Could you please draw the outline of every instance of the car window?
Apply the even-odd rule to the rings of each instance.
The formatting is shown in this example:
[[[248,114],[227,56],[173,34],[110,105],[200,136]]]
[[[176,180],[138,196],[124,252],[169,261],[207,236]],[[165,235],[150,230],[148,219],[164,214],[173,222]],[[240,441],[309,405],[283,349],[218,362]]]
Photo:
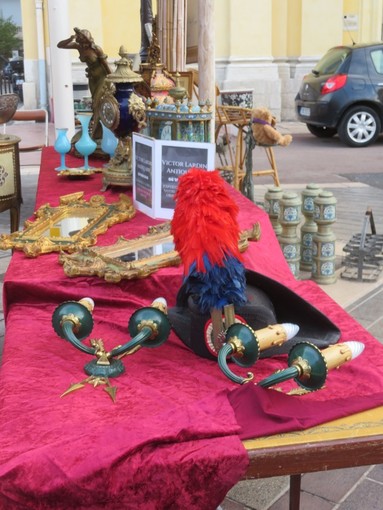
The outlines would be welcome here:
[[[383,49],[377,49],[371,51],[371,58],[375,69],[377,73],[382,74],[383,74]]]
[[[349,48],[341,47],[330,49],[324,56],[323,56],[317,64],[314,69],[314,74],[318,75],[322,75],[333,74],[337,73],[342,65],[345,61],[349,55],[351,51]]]

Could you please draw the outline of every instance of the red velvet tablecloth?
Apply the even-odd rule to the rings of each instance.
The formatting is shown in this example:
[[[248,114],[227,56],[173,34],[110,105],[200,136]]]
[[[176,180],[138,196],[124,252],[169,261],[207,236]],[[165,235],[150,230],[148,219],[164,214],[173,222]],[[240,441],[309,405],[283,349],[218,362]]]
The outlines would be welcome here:
[[[331,373],[323,390],[298,398],[249,384],[239,388],[224,376],[216,362],[196,357],[172,332],[168,341],[157,349],[143,349],[124,359],[126,373],[111,382],[118,390],[115,404],[102,388],[89,385],[62,398],[61,394],[73,383],[84,379],[83,366],[91,359],[54,334],[51,323],[52,313],[61,301],[91,296],[95,301],[93,338],[103,338],[109,348],[128,341],[127,325],[129,317],[138,308],[150,304],[156,296],[164,296],[172,307],[182,280],[182,267],[163,268],[146,279],[113,284],[96,277],[66,277],[55,253],[32,259],[19,252],[14,253],[4,281],[4,302],[6,313],[6,330],[0,389],[0,507],[10,509],[184,509],[215,509],[224,498],[226,493],[244,474],[249,460],[240,438],[305,428],[353,412],[383,404],[383,348],[376,340],[312,282],[296,281],[285,262],[267,215],[243,196],[231,190],[240,207],[239,223],[241,228],[249,228],[255,221],[261,221],[262,239],[252,244],[244,256],[247,267],[282,282],[323,311],[342,330],[341,340],[356,340],[364,342],[366,347],[360,358]],[[58,196],[83,190],[86,198],[101,192],[101,174],[95,174],[86,180],[75,180],[59,177],[53,170],[60,158],[50,147],[43,151],[36,203],[36,208],[45,203],[58,206]],[[131,221],[112,227],[97,239],[99,245],[112,244],[121,235],[130,238],[146,233],[148,226],[160,222],[138,212]],[[286,357],[259,360],[254,371],[257,380],[286,365]],[[110,187],[104,194],[107,202],[116,200],[122,189]],[[79,160],[68,156],[69,166],[79,166]]]

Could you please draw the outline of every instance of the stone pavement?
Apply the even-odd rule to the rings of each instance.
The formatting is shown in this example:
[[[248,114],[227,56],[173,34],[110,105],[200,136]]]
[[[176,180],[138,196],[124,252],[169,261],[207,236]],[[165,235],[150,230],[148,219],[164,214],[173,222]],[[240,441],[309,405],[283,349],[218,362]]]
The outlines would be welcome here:
[[[340,277],[343,267],[343,248],[353,235],[361,232],[363,221],[367,206],[372,208],[378,235],[383,233],[383,184],[380,159],[382,141],[377,141],[377,146],[364,149],[346,149],[340,146],[338,139],[324,140],[316,139],[298,123],[286,123],[281,125],[281,131],[293,133],[294,141],[290,148],[278,149],[277,160],[282,189],[300,192],[310,182],[320,183],[323,188],[332,191],[337,199],[337,219],[333,229],[336,235],[337,273],[338,277],[335,284],[321,286],[332,298],[340,304],[381,342],[383,342],[383,277],[372,283],[345,280]],[[382,510],[381,496],[383,489],[383,465],[378,465],[308,474],[304,475],[302,481],[301,510]],[[239,482],[228,494],[221,506],[223,510],[288,510],[289,477],[276,477],[268,479]],[[33,214],[35,193],[39,171],[40,153],[21,153],[23,204],[21,210],[21,224]],[[43,136],[43,126],[38,124],[19,124],[7,127],[7,132],[17,134],[22,138],[21,145],[26,141]],[[272,184],[271,177],[256,178],[255,189],[257,203],[262,204],[264,194]],[[11,256],[10,252],[0,252],[0,277],[1,285]],[[0,233],[9,233],[9,211],[0,214]],[[4,323],[2,305],[0,311],[0,348],[4,338]],[[50,125],[50,142],[54,141],[54,128]],[[309,278],[309,274],[302,274],[301,278]]]

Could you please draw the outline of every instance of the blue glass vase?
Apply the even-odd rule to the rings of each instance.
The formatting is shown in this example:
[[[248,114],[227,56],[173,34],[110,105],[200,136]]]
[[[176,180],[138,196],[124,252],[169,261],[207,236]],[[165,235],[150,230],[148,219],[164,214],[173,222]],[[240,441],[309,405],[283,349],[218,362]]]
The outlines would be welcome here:
[[[65,155],[69,152],[71,148],[71,144],[67,137],[67,133],[68,129],[66,128],[57,128],[56,130],[57,136],[54,145],[54,150],[60,154],[60,166],[55,168],[56,171],[63,171],[67,169],[65,161]]]
[[[109,155],[110,159],[114,156],[118,143],[118,140],[114,133],[101,122],[100,121],[102,128],[102,136],[101,147],[102,151]]]
[[[93,169],[89,166],[88,158],[96,149],[97,145],[90,136],[89,131],[89,124],[91,119],[92,113],[87,114],[85,113],[83,114],[77,114],[77,118],[81,125],[82,133],[80,139],[75,143],[75,147],[80,154],[84,156],[84,166],[80,168],[83,170],[89,170]]]

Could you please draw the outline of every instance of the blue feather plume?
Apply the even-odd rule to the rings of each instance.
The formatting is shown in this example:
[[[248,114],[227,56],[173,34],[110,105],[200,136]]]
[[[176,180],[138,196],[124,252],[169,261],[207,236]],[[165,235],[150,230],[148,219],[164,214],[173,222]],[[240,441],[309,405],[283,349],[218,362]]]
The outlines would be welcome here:
[[[188,292],[193,295],[196,303],[202,313],[207,313],[213,308],[219,309],[228,304],[241,305],[246,304],[246,297],[245,293],[246,287],[246,282],[245,273],[243,265],[236,257],[229,255],[225,255],[222,265],[212,265],[206,253],[203,257],[206,272],[197,271],[195,262],[191,265],[188,276],[185,278]]]

